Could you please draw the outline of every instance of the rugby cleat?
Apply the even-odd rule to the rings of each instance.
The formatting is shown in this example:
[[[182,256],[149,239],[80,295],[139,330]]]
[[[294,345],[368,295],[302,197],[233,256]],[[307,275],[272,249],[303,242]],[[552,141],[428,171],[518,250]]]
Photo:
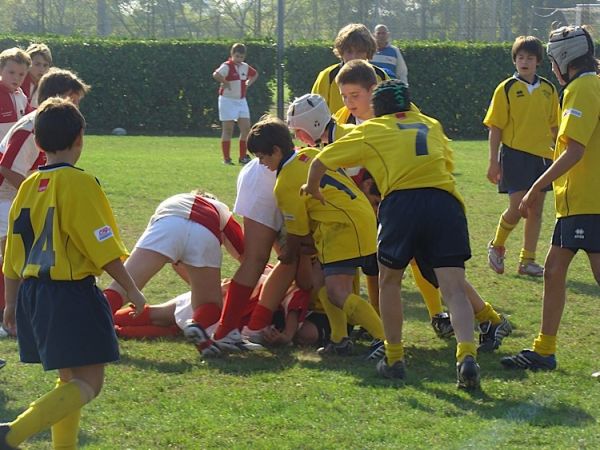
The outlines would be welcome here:
[[[484,322],[479,324],[479,331],[480,329],[478,351],[485,352],[491,352],[499,348],[504,338],[511,334],[512,330],[512,327],[510,323],[505,317],[501,315],[501,322],[495,326],[489,321]]]
[[[190,343],[194,344],[199,353],[204,357],[215,357],[221,354],[220,348],[216,346],[204,328],[200,325],[194,322],[190,322],[183,328],[183,334]]]
[[[0,426],[0,450],[14,450],[18,448],[14,447],[13,447],[9,445],[6,441],[6,436],[10,430],[10,425],[7,423],[1,423]]]
[[[348,337],[344,337],[339,343],[330,342],[326,345],[317,349],[317,353],[322,356],[329,356],[333,355],[342,356],[348,356],[352,354],[354,345],[352,340]]]
[[[518,269],[518,275],[524,275],[534,277],[542,277],[544,273],[544,267],[532,261],[525,263],[520,263]]]
[[[505,255],[506,251],[504,246],[493,246],[491,241],[490,241],[487,248],[488,252],[488,261],[489,265],[496,273],[500,274],[504,274],[504,265]]]
[[[462,362],[457,362],[456,366],[457,374],[457,387],[461,389],[470,390],[480,389],[480,368],[473,356],[466,356]]]
[[[371,344],[369,350],[365,359],[368,360],[378,360],[382,359],[385,355],[385,348],[383,340],[375,339]]]
[[[250,162],[251,161],[251,157],[248,155],[245,156],[240,158],[239,158],[238,162],[242,165],[244,165]]]
[[[214,344],[223,352],[237,353],[241,352],[262,350],[266,349],[262,344],[255,343],[243,338],[240,332],[236,329],[231,331],[224,337],[220,339],[213,339]]]
[[[2,359],[0,359],[0,369],[4,367],[6,365],[6,361]]]
[[[404,379],[406,375],[405,363],[403,359],[396,362],[390,366],[387,362],[387,357],[383,357],[377,364],[376,368],[377,372],[380,376],[384,378],[395,379]]]
[[[431,319],[431,325],[435,332],[437,336],[441,339],[450,339],[454,336],[454,332],[453,327],[450,320],[450,316],[446,312],[442,312],[433,316]]]
[[[542,370],[554,370],[557,366],[557,362],[554,354],[545,357],[532,350],[526,349],[513,356],[505,357],[500,360],[501,364],[506,368],[511,369],[528,369],[533,371]]]

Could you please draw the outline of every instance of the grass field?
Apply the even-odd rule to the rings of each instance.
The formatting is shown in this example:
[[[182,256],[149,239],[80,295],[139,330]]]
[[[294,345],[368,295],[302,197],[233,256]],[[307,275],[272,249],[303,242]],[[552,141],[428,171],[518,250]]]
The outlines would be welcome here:
[[[487,152],[486,142],[454,142],[458,185],[467,202],[473,257],[467,264],[468,278],[484,297],[509,316],[516,329],[497,354],[481,355],[482,392],[471,394],[455,389],[454,343],[437,340],[429,325],[427,312],[409,275],[405,284],[405,341],[409,376],[403,384],[376,378],[373,363],[363,361],[360,349],[354,357],[322,360],[312,349],[282,349],[275,352],[238,356],[203,362],[193,348],[180,339],[148,342],[122,341],[122,361],[108,367],[105,387],[99,398],[84,408],[80,437],[81,449],[309,448],[341,449],[358,448],[432,448],[436,449],[491,448],[600,449],[600,384],[589,375],[600,368],[598,323],[600,290],[594,281],[585,254],[577,255],[571,268],[568,285],[568,302],[559,337],[559,369],[551,373],[523,373],[503,370],[498,359],[530,345],[539,325],[542,280],[517,277],[516,270],[522,230],[520,225],[508,241],[507,273],[501,277],[488,269],[485,249],[506,202],[485,179]],[[112,204],[128,248],[132,247],[158,203],[169,195],[201,188],[214,193],[231,206],[235,195],[235,180],[240,167],[222,166],[217,138],[88,137],[80,166],[98,176]],[[1,340],[0,356],[9,362],[0,373],[0,421],[13,420],[29,403],[52,387],[57,373],[43,373],[39,366],[20,364],[15,340]],[[165,269],[144,290],[151,303],[161,302],[187,289],[170,269]],[[547,250],[553,223],[553,202],[548,197],[539,251],[540,260]],[[49,449],[48,432],[27,441],[25,448]],[[231,275],[236,268],[228,257],[222,275]]]

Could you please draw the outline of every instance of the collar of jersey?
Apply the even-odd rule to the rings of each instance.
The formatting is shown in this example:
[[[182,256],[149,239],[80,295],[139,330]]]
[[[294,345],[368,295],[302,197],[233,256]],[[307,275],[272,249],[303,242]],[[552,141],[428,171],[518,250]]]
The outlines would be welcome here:
[[[77,169],[77,168],[74,166],[68,163],[57,163],[55,164],[47,165],[39,167],[38,170],[41,171],[49,171],[58,169],[66,167]],[[78,169],[78,170],[82,170],[80,169]]]
[[[277,169],[277,177],[281,171],[285,165],[286,165],[290,162],[296,157],[297,153],[297,151],[293,151],[290,155],[280,161],[280,162]]]

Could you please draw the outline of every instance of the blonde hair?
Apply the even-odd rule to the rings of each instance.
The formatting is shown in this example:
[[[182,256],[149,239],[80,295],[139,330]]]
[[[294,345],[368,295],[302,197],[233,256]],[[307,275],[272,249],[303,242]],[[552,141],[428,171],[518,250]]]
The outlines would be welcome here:
[[[376,52],[377,46],[375,39],[367,27],[363,24],[351,23],[340,29],[334,42],[333,52],[338,58],[342,59],[342,55],[345,51],[352,50],[366,53],[367,59],[371,59]]]
[[[51,66],[52,62],[52,56],[51,52],[49,48],[46,44],[40,43],[33,43],[25,50],[32,60],[35,55],[41,55]]]
[[[9,61],[13,61],[18,64],[22,64],[26,65],[28,69],[31,65],[31,58],[26,52],[21,49],[17,47],[13,47],[5,50],[0,53],[0,69],[3,69]]]

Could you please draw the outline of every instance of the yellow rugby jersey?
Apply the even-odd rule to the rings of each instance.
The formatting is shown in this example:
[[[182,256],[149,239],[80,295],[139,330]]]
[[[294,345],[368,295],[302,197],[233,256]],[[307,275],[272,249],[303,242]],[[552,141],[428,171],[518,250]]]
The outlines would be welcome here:
[[[356,125],[356,118],[351,114],[349,109],[345,106],[342,107],[332,116],[336,123],[341,124]],[[416,112],[420,112],[419,108],[415,104],[411,102],[410,105],[410,110]]]
[[[495,90],[490,105],[483,122],[488,127],[494,126],[502,130],[502,143],[511,148],[546,158],[551,158],[553,138],[551,128],[556,127],[558,123],[558,98],[556,90],[553,84],[544,78],[538,76],[532,85],[520,79],[516,75],[501,82]]]
[[[444,133],[441,124],[436,120],[413,110],[405,112],[387,115],[371,119],[356,127],[347,135],[324,148],[316,158],[330,169],[362,166],[371,173],[384,199],[391,191],[424,188],[436,188],[444,190],[452,194],[464,205],[462,198],[456,189],[455,179],[452,174],[453,168],[452,152],[448,144],[449,140]]]
[[[335,79],[344,63],[338,63],[326,68],[319,73],[312,87],[311,92],[322,96],[325,100],[331,112],[337,112],[340,108],[344,107],[344,103]],[[389,76],[383,70],[376,66],[371,65],[375,71],[377,80],[378,83],[389,78]]]
[[[581,75],[567,85],[562,94],[560,123],[554,156],[555,160],[566,150],[568,139],[576,141],[585,146],[583,158],[568,171],[553,182],[557,218],[582,214],[600,214],[600,79],[593,71]]]
[[[283,162],[278,172],[274,192],[277,203],[283,215],[287,232],[301,236],[311,233],[315,242],[319,261],[323,264],[370,255],[376,252],[376,218],[372,208],[364,195],[349,177],[342,173],[328,170],[321,183],[322,192],[326,200],[325,205],[313,198],[300,194],[300,186],[306,182],[310,163],[318,153],[317,149],[307,148],[294,153],[287,161]]]
[[[57,164],[42,167],[23,182],[10,210],[6,250],[3,268],[5,276],[14,279],[31,277],[54,280],[79,280],[91,275],[98,276],[103,272],[102,267],[115,259],[127,256],[127,252],[120,238],[113,214],[107,199],[97,180],[91,175],[68,164]]]

